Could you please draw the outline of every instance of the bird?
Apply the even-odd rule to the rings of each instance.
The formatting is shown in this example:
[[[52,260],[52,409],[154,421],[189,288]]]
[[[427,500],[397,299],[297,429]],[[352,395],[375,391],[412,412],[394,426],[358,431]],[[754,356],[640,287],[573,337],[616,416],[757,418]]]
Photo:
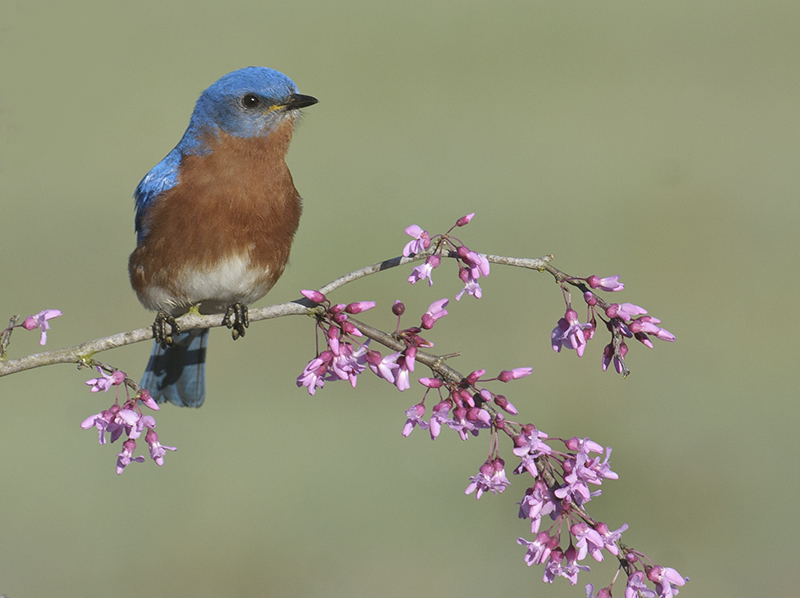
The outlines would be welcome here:
[[[225,313],[224,324],[231,328],[234,341],[245,333],[248,323],[248,305],[266,295],[284,271],[302,211],[302,201],[284,160],[301,110],[318,102],[314,96],[300,94],[292,79],[271,68],[250,66],[228,73],[209,86],[198,98],[185,133],[173,150],[144,176],[134,192],[136,245],[128,264],[131,285],[143,306],[158,313],[153,326],[154,346],[140,385],[159,403],[169,402],[178,406],[199,407],[205,400],[205,361],[209,329],[180,331],[174,319],[194,309],[202,314]]]

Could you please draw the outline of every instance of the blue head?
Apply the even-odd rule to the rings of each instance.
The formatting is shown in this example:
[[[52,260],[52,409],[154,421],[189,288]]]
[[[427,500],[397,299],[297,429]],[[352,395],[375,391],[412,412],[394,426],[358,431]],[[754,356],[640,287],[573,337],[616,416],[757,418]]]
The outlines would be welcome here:
[[[278,71],[263,67],[247,67],[232,72],[222,77],[203,92],[197,102],[188,127],[179,144],[143,178],[135,192],[136,208],[136,229],[140,241],[147,232],[143,225],[143,218],[149,206],[159,195],[178,184],[178,174],[182,154],[203,154],[210,150],[205,139],[223,132],[233,137],[248,138],[269,135],[285,118],[294,116],[298,109],[315,104],[317,100],[310,96],[299,94],[293,81]]]
[[[187,130],[177,149],[184,153],[202,153],[204,149],[202,137],[221,131],[233,137],[248,138],[268,135],[290,112],[317,102],[313,97],[299,94],[295,83],[282,73],[265,67],[247,67],[232,72],[222,77],[204,91],[198,99]]]

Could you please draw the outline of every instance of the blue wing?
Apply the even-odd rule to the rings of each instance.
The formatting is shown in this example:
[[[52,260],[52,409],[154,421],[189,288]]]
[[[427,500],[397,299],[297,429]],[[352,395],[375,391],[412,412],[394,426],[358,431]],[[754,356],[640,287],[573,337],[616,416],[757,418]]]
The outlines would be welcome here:
[[[149,208],[160,194],[172,188],[178,184],[178,175],[181,158],[181,153],[176,147],[145,176],[136,188],[134,195],[136,212],[135,227],[137,234],[137,241],[141,241],[148,232],[143,225],[144,218]]]

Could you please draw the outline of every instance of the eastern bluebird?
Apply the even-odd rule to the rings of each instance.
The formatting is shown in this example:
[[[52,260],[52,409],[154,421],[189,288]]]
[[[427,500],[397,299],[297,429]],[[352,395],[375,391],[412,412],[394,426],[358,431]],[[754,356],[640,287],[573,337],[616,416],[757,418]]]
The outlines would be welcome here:
[[[232,329],[234,339],[243,334],[247,323],[247,305],[265,295],[283,273],[301,213],[301,200],[284,159],[300,109],[317,103],[315,97],[299,94],[296,85],[282,73],[263,67],[247,67],[223,76],[200,95],[187,129],[177,146],[143,178],[135,191],[137,246],[129,258],[129,271],[132,287],[145,307],[159,312],[153,327],[156,341],[141,383],[159,403],[166,401],[182,406],[200,407],[205,397],[205,359],[208,329],[178,332],[173,319],[194,307],[205,314],[226,312],[225,324]],[[172,324],[171,334],[166,334],[166,323]]]

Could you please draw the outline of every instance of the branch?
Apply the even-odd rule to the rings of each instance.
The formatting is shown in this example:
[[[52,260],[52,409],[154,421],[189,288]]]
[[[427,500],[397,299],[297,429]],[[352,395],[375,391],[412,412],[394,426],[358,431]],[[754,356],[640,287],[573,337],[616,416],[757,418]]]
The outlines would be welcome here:
[[[148,340],[153,338],[152,327],[146,327],[93,340],[71,347],[34,354],[23,357],[0,362],[0,377],[44,366],[66,363],[86,364],[88,359],[96,353]],[[327,294],[353,281],[396,267],[423,260],[435,252],[432,248],[412,257],[396,257],[353,271],[330,282],[319,290],[324,294]],[[313,303],[303,297],[294,301],[255,309],[249,312],[250,321],[257,321],[293,315],[313,315]],[[181,330],[187,330],[218,327],[222,326],[223,314],[202,315],[190,313],[180,317],[176,321]],[[541,271],[545,269],[552,256],[540,258],[518,258],[487,255],[487,260],[494,263],[514,266]],[[455,251],[446,251],[443,255],[457,260],[458,256]]]

